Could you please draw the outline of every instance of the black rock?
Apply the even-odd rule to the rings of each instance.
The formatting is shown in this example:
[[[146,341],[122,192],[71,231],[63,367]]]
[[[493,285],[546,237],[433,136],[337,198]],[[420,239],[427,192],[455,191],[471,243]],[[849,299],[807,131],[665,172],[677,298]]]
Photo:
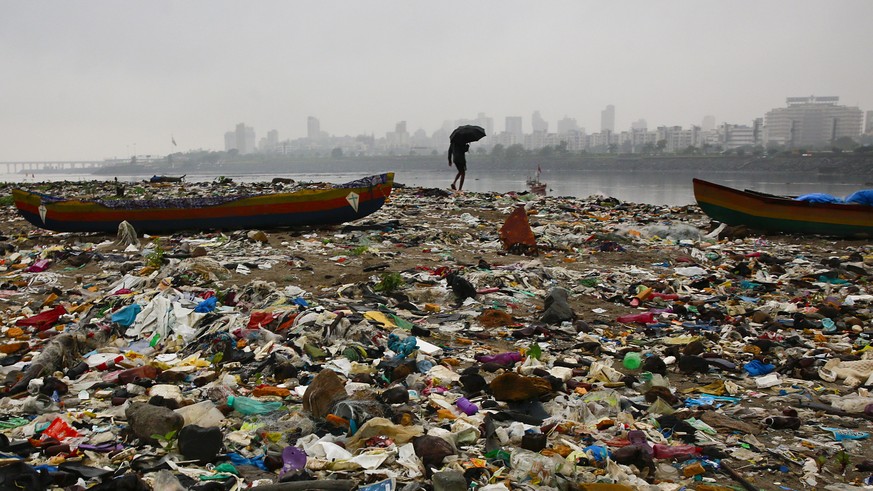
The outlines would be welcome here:
[[[544,312],[540,320],[544,323],[554,325],[558,325],[565,321],[572,322],[576,320],[576,315],[569,304],[569,292],[562,288],[554,288],[545,299],[544,304]]]
[[[208,462],[214,461],[222,448],[223,436],[221,429],[217,427],[204,428],[193,424],[184,427],[179,433],[178,443],[180,452],[187,459]]]
[[[477,293],[475,288],[472,283],[456,273],[452,272],[447,275],[447,283],[450,287],[460,303],[469,298],[475,298]]]

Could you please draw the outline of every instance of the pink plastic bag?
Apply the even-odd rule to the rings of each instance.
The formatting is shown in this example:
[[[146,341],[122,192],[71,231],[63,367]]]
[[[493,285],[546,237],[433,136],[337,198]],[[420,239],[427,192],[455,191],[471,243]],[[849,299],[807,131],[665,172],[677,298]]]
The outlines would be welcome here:
[[[27,272],[42,272],[49,268],[50,262],[48,259],[42,259],[37,261],[25,270]]]

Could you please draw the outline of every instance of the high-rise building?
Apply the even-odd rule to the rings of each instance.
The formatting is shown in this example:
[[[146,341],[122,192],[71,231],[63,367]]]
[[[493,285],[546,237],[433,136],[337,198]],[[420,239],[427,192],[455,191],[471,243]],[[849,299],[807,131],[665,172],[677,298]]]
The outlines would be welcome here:
[[[387,136],[390,145],[395,146],[409,145],[409,134],[407,130],[407,121],[400,121],[395,124],[395,131]]]
[[[532,115],[532,131],[535,133],[548,133],[548,122],[543,119],[539,111],[534,111]]]
[[[730,150],[743,147],[755,147],[761,143],[761,129],[762,121],[760,117],[753,121],[753,126],[743,125],[737,125],[724,123],[722,127],[722,143],[724,150]]]
[[[701,129],[706,132],[714,130],[716,122],[715,117],[711,115],[705,115],[702,121]]]
[[[773,109],[765,114],[765,123],[767,134],[767,141],[781,144],[790,148],[813,147],[830,147],[840,137],[857,137],[862,133],[863,113],[859,108],[838,105],[839,97],[790,97],[786,99],[787,107]]]
[[[579,126],[575,118],[571,118],[566,116],[557,122],[557,133],[560,135],[565,135],[570,133],[579,132]]]
[[[634,130],[646,130],[647,128],[647,122],[646,120],[641,118],[637,121],[632,123],[631,125],[631,129]]]
[[[492,135],[494,131],[494,122],[493,118],[489,117],[484,113],[478,113],[477,117],[475,120],[475,124],[482,127],[485,131],[487,136]]]
[[[873,134],[873,110],[871,110],[866,112],[866,116],[865,131],[866,134]]]
[[[601,111],[601,132],[607,131],[611,132],[615,132],[615,109],[614,105],[607,105],[605,109]]]
[[[505,118],[505,131],[510,134],[514,135],[519,141],[523,136],[523,124],[522,117],[518,116],[509,116]]]
[[[278,131],[274,129],[268,132],[264,147],[264,151],[272,153],[277,151],[278,145]]]
[[[234,131],[225,133],[225,151],[236,149],[241,154],[246,154],[254,152],[256,149],[256,141],[254,129],[245,125],[244,123],[238,123]]]
[[[317,118],[312,116],[307,116],[307,137],[310,139],[316,139],[320,137],[321,133],[320,126],[320,122]]]
[[[245,125],[244,123],[238,123],[235,130],[235,140],[236,148],[240,154],[248,154],[254,152],[256,142],[254,129]]]

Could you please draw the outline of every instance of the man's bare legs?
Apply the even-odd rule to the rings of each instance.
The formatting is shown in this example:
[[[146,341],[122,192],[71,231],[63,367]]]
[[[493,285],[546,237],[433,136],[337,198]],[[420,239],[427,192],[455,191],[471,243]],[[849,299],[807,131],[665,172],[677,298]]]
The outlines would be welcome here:
[[[451,189],[456,190],[462,190],[465,178],[465,172],[463,171],[459,171],[451,185]],[[460,179],[459,185],[456,188],[456,184],[457,184]]]

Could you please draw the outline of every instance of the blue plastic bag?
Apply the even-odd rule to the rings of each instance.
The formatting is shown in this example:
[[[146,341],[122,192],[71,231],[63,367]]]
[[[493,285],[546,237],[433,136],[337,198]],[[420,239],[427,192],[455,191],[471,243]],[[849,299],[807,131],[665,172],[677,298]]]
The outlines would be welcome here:
[[[111,316],[111,321],[120,325],[120,326],[127,327],[131,326],[134,322],[138,314],[142,311],[142,307],[138,304],[134,303],[116,311]]]
[[[744,365],[744,369],[749,375],[753,376],[757,376],[769,374],[775,370],[775,365],[769,364],[765,364],[758,360],[752,360]]]
[[[207,313],[212,311],[216,309],[217,298],[214,296],[201,301],[195,308],[194,311],[198,313]]]
[[[405,358],[411,354],[416,348],[417,340],[413,335],[402,339],[394,333],[389,335],[388,342],[388,348],[398,354],[395,358],[400,359]]]
[[[596,462],[600,462],[604,461],[609,457],[610,453],[607,447],[600,445],[591,445],[583,449],[584,452],[591,452],[592,456]]]
[[[808,202],[815,203],[840,203],[844,202],[839,198],[825,193],[811,193],[796,197],[795,200]]]
[[[262,455],[251,458],[247,458],[237,453],[228,453],[227,456],[230,460],[235,466],[246,465],[254,466],[262,470],[268,470],[264,462],[265,455]]]
[[[867,190],[861,190],[851,194],[845,198],[845,202],[848,203],[860,204],[873,206],[873,189],[869,189]]]

